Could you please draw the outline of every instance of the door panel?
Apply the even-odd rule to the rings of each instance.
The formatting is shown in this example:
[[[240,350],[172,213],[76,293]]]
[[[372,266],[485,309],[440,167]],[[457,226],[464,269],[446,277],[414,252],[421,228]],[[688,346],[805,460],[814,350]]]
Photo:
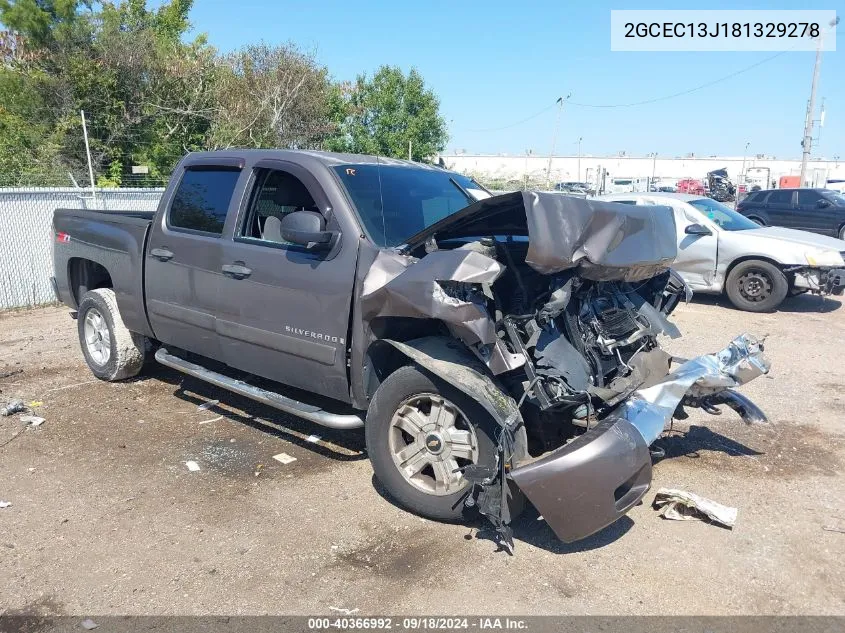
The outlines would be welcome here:
[[[771,225],[792,228],[800,228],[797,226],[798,218],[794,208],[794,200],[795,198],[793,190],[775,190],[770,192],[766,200],[765,207],[767,211],[768,219]]]
[[[328,201],[312,176],[290,164],[283,169],[260,168],[255,171],[253,191],[234,230],[234,239],[225,241],[222,265],[232,265],[249,269],[249,275],[226,274],[221,276],[217,324],[224,361],[229,365],[289,385],[348,402],[350,398],[346,357],[347,335],[357,256],[357,234],[342,235],[340,246],[329,253],[310,251],[283,241],[278,228],[280,219],[294,210],[315,210],[327,215]],[[330,219],[327,229],[339,230]]]
[[[159,217],[152,228],[146,261],[146,303],[150,322],[156,338],[164,342],[211,358],[220,359],[221,355],[215,323],[221,262],[221,237],[226,217],[241,171],[235,167],[187,166],[164,214]]]
[[[797,191],[797,217],[796,228],[832,236],[838,237],[837,211],[833,205],[825,207],[819,207],[819,202],[823,200],[822,196],[814,190],[807,189]]]
[[[704,218],[698,211],[688,211],[682,203],[672,207],[675,217],[678,245],[678,254],[673,267],[694,290],[707,290],[712,289],[716,272],[718,241],[718,233]],[[686,227],[693,224],[701,224],[707,226],[712,231],[712,235],[687,235],[685,231]],[[664,202],[655,200],[655,204]]]

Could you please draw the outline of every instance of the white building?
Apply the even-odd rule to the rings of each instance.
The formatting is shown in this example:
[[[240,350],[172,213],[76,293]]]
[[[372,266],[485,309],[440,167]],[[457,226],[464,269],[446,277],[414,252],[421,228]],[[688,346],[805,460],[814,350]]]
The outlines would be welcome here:
[[[770,180],[778,182],[781,176],[796,176],[800,174],[800,159],[785,160],[760,155],[720,157],[714,156],[662,157],[617,155],[613,156],[556,156],[552,159],[549,179],[551,183],[572,181],[595,183],[599,170],[606,170],[606,178],[655,178],[659,181],[675,181],[686,178],[703,179],[709,171],[725,168],[734,183],[743,183],[741,175],[751,169],[759,175],[761,167],[769,170]],[[548,155],[476,155],[457,153],[441,156],[446,167],[465,174],[503,181],[523,181],[526,177],[535,182],[545,182],[550,163]],[[827,180],[845,179],[845,160],[814,159],[808,162],[805,186],[825,186]]]

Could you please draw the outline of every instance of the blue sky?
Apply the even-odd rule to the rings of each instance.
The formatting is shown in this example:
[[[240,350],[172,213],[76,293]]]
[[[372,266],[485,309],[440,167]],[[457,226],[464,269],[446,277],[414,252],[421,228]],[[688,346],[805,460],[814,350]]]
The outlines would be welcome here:
[[[549,153],[555,118],[555,108],[515,126],[570,92],[572,101],[595,104],[629,103],[679,92],[730,74],[773,55],[765,52],[709,53],[637,53],[609,51],[610,8],[698,8],[795,9],[795,2],[649,2],[632,6],[628,3],[490,0],[477,3],[463,0],[418,2],[376,0],[358,1],[196,0],[191,17],[196,32],[206,32],[211,43],[224,52],[258,40],[273,44],[289,41],[313,51],[336,79],[349,79],[387,64],[417,68],[440,98],[450,135],[448,148],[477,153]],[[814,52],[789,52],[738,76],[691,94],[649,105],[603,109],[568,106],[563,113],[556,154],[576,153],[579,135],[585,155],[625,151],[635,156],[655,151],[662,155],[741,155],[748,141],[751,153],[763,153],[784,158],[799,157],[805,109],[811,83]],[[816,155],[845,155],[845,52],[824,53],[818,97],[825,97],[826,119]],[[829,1],[812,9],[837,8]],[[838,34],[840,41],[845,28],[840,24]]]

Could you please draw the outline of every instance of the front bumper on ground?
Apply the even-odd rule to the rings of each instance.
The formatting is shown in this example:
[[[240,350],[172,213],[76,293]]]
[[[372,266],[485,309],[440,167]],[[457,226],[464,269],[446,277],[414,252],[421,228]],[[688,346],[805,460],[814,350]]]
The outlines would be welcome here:
[[[807,290],[813,293],[823,295],[841,295],[845,289],[845,269],[839,268],[804,268],[794,273],[794,287],[803,290]]]
[[[725,404],[739,413],[746,422],[765,420],[765,415],[748,399],[734,392],[734,388],[768,372],[770,364],[763,354],[763,343],[748,335],[740,335],[720,352],[701,356],[683,363],[657,384],[637,391],[594,427],[568,444],[535,461],[516,468],[509,473],[511,478],[543,516],[558,537],[566,543],[582,539],[616,521],[641,499],[650,487],[652,469],[649,447],[662,432],[682,402],[694,406]]]
[[[577,541],[598,531],[620,518],[643,497],[650,487],[652,467],[649,449],[639,431],[628,420],[612,417],[606,419],[568,444],[529,464],[515,469],[509,475],[542,515],[558,537],[565,542]]]

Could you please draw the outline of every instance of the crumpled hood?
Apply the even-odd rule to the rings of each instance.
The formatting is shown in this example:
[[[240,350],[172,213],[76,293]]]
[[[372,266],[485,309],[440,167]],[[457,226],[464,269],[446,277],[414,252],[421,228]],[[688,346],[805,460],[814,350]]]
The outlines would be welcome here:
[[[796,245],[825,250],[834,250],[838,252],[845,252],[845,241],[835,238],[805,231],[780,227],[762,227],[758,229],[752,229],[740,232],[739,235],[752,235],[756,237],[772,238],[782,241],[786,241]]]
[[[501,236],[528,236],[527,264],[542,274],[554,274],[577,267],[584,278],[599,281],[617,280],[636,281],[647,279],[667,270],[677,255],[676,231],[673,211],[667,206],[638,206],[579,198],[553,193],[526,191],[500,195],[479,201],[429,227],[408,240],[407,244],[413,249],[432,237],[438,240],[466,237]]]

